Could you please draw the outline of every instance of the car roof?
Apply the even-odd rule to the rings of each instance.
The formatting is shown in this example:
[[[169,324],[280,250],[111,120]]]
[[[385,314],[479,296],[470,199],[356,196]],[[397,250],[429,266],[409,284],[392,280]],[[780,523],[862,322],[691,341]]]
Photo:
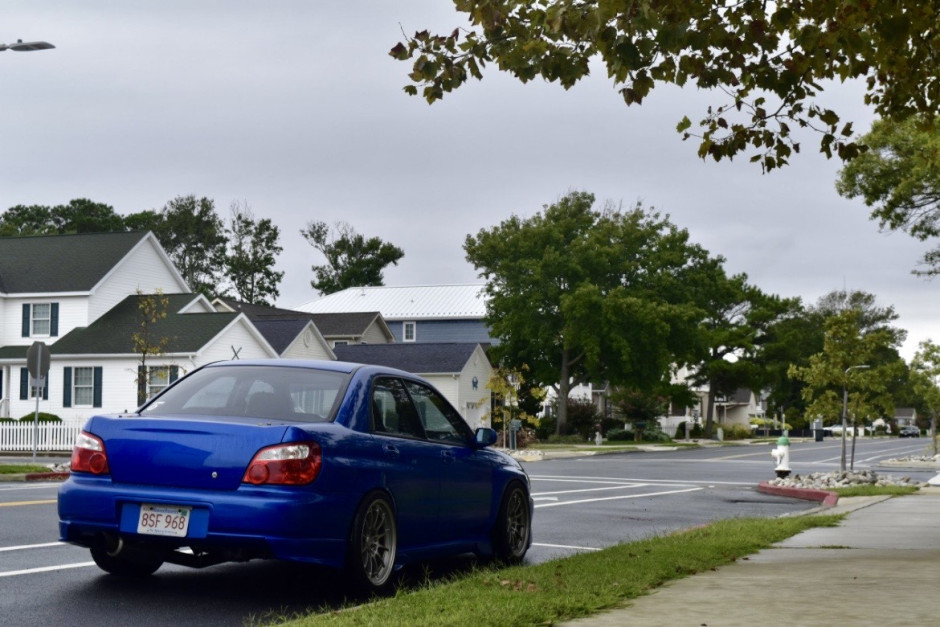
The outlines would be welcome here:
[[[348,374],[359,373],[365,375],[386,374],[405,377],[418,380],[424,380],[420,376],[395,368],[350,362],[323,360],[310,360],[274,358],[270,359],[233,360],[214,362],[205,367],[257,366],[317,369]]]

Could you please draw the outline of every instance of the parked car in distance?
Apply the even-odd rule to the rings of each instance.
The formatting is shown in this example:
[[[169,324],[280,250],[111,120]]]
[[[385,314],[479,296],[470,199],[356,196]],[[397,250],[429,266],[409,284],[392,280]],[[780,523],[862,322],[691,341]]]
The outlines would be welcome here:
[[[393,369],[337,362],[264,360],[220,362],[194,370],[131,414],[93,417],[87,421],[72,453],[70,476],[58,490],[60,539],[89,549],[98,567],[114,575],[147,576],[166,562],[196,567],[262,557],[312,563],[345,570],[355,584],[373,592],[391,585],[393,572],[408,563],[469,552],[511,563],[521,562],[530,545],[533,504],[527,475],[515,459],[490,447],[496,440],[496,432],[485,427],[473,431],[435,389],[419,377]]]
[[[899,433],[899,437],[920,437],[921,433],[920,429],[916,426],[912,425],[907,425],[900,428]]]

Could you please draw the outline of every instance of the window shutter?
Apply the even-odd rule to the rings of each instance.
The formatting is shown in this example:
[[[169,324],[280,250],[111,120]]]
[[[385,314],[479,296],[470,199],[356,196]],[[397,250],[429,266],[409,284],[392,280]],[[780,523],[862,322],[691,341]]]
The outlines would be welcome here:
[[[67,408],[72,406],[72,367],[64,367],[63,372],[63,407]]]
[[[24,303],[22,306],[22,329],[21,331],[22,337],[30,337],[31,317],[31,312],[30,305]]]
[[[4,371],[0,370],[0,398],[4,398],[3,379],[3,372]]]
[[[169,373],[169,382],[171,383],[175,381],[179,378],[179,366],[170,366]]]
[[[93,374],[93,407],[102,407],[102,390],[103,368],[99,366],[100,367],[94,367]]]
[[[51,303],[50,310],[50,336],[54,337],[58,336],[59,303]]]
[[[20,369],[20,400],[27,400],[29,396],[29,376],[28,369],[24,367]]]

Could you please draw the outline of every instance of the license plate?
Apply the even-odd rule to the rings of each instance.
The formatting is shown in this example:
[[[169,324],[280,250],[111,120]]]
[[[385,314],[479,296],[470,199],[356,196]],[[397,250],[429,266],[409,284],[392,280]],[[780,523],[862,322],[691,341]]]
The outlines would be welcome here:
[[[185,506],[149,504],[142,504],[139,517],[137,531],[140,534],[175,537],[186,537],[192,508]]]

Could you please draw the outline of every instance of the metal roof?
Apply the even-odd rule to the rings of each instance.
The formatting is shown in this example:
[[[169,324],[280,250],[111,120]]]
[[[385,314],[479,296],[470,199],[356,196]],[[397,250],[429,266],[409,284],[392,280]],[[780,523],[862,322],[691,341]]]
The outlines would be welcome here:
[[[296,310],[314,313],[339,313],[377,311],[387,320],[450,319],[481,319],[486,315],[484,285],[480,284],[465,285],[401,286],[396,287],[382,286],[355,287],[331,294],[298,306]]]

